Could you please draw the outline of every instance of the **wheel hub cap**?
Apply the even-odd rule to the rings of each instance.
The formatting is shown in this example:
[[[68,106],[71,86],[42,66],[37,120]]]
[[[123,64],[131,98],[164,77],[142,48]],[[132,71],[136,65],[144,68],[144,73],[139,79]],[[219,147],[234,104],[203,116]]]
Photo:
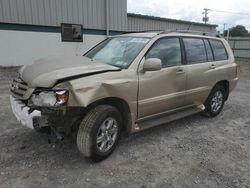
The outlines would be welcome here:
[[[216,91],[213,97],[212,96],[211,107],[212,111],[215,112],[219,111],[222,106],[223,102],[223,95],[221,91]]]
[[[114,144],[117,138],[118,132],[118,126],[117,122],[114,118],[110,117],[108,117],[108,118],[104,120],[98,131],[96,143],[97,147],[100,152],[105,152],[109,150]]]

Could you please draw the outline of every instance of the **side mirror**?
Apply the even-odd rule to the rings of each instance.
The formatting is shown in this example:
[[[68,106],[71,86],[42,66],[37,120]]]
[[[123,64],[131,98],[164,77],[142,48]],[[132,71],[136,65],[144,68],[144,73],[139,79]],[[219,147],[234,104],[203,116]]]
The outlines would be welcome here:
[[[144,72],[149,71],[156,71],[161,70],[162,66],[162,63],[160,59],[156,58],[150,58],[146,60],[145,61],[143,65],[143,70]]]

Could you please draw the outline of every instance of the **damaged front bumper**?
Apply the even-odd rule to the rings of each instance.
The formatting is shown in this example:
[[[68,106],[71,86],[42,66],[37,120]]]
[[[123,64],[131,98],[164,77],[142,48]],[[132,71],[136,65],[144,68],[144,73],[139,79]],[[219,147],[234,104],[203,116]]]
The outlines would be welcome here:
[[[14,114],[19,122],[23,125],[29,128],[37,130],[41,130],[41,128],[47,127],[51,130],[55,132],[66,133],[64,134],[68,135],[73,131],[78,129],[78,126],[83,118],[85,113],[85,109],[81,107],[72,107],[66,106],[56,107],[28,106],[22,101],[12,96],[10,96],[11,107]]]
[[[34,119],[37,118],[41,117],[41,111],[37,110],[32,110],[34,111],[30,112],[31,109],[24,103],[20,100],[17,99],[12,96],[10,96],[11,107],[14,114],[18,121],[21,122],[22,125],[32,129],[34,129]]]

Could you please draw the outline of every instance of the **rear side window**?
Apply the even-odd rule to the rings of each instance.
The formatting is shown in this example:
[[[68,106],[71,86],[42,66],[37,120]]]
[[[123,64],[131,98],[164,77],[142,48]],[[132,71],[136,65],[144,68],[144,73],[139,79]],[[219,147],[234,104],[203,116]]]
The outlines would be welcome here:
[[[183,38],[186,54],[187,62],[188,64],[192,64],[206,62],[207,60],[206,50],[204,44],[204,43],[202,39],[190,38]]]
[[[207,60],[209,61],[213,61],[213,55],[211,47],[208,41],[209,40],[204,40],[205,45],[207,54]]]
[[[226,60],[228,59],[228,56],[224,46],[222,42],[218,40],[209,40],[212,48],[213,50],[215,61]]]
[[[168,67],[172,66],[181,65],[182,61],[181,50],[179,38],[165,38],[158,40],[149,51],[146,56],[146,59],[153,58],[157,58],[161,59],[162,63],[162,67]]]

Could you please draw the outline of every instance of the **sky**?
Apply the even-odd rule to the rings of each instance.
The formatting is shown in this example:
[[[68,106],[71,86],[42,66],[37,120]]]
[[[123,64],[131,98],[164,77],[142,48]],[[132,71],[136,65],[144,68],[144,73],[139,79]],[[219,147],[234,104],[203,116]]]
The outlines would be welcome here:
[[[202,22],[202,17],[203,17],[202,13],[204,8],[208,8],[211,9],[208,14],[209,18],[209,24],[218,24],[217,30],[222,31],[224,27],[223,24],[226,24],[225,28],[230,28],[236,25],[244,25],[250,33],[250,0],[226,0],[228,1],[222,0],[173,0],[170,1],[166,0],[128,0],[128,13],[136,13],[162,17],[176,19],[198,22]],[[214,11],[226,11],[233,12],[246,13],[249,15],[237,14],[230,14],[226,13],[216,12]]]

